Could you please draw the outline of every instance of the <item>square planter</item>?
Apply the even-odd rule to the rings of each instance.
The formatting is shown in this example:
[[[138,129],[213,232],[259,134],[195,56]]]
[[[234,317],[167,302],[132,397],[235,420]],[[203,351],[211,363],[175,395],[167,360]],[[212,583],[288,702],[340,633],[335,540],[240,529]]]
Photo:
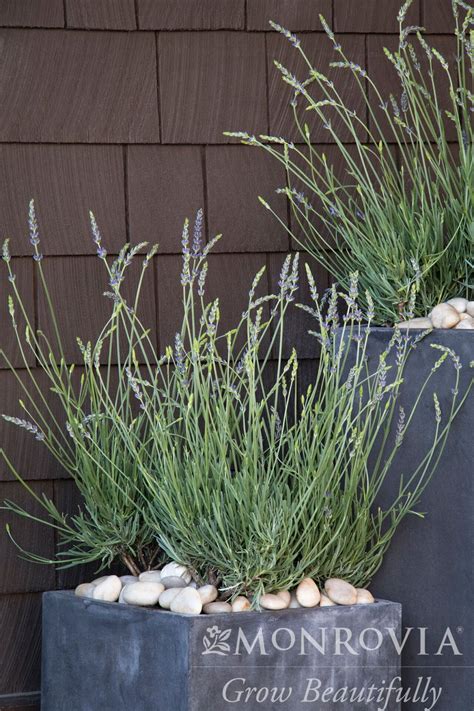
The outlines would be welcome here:
[[[261,612],[187,616],[164,611],[95,601],[77,597],[72,592],[48,592],[43,595],[43,636],[42,711],[119,711],[200,711],[233,709],[302,711],[312,709],[377,711],[381,702],[367,700],[369,687],[384,688],[393,680],[395,689],[399,687],[400,664],[397,646],[401,631],[401,605],[381,600],[368,605]],[[400,705],[391,693],[385,711],[399,711]],[[353,689],[361,698],[350,700],[349,695]]]
[[[472,670],[474,666],[474,567],[472,563],[472,544],[474,533],[474,391],[473,388],[453,424],[447,443],[434,475],[417,509],[425,513],[424,521],[415,516],[407,517],[399,529],[370,588],[378,595],[399,600],[403,607],[404,627],[413,629],[407,638],[402,654],[403,682],[405,687],[416,688],[420,677],[431,678],[434,685],[442,688],[441,708],[451,711],[464,711],[472,707]],[[381,497],[390,499],[398,490],[399,480],[421,457],[433,439],[435,424],[434,417],[433,392],[437,392],[443,417],[447,413],[455,382],[455,371],[452,365],[444,364],[436,374],[421,401],[411,426],[395,459]],[[418,343],[408,358],[401,393],[401,404],[409,411],[426,377],[441,353],[430,346],[435,343],[452,349],[459,357],[461,363],[459,392],[461,396],[472,381],[473,373],[470,362],[474,360],[474,331],[435,329]],[[393,334],[392,328],[372,328],[367,349],[369,370],[386,348]],[[412,329],[408,334],[413,338],[420,334]],[[414,709],[410,703],[405,708]]]

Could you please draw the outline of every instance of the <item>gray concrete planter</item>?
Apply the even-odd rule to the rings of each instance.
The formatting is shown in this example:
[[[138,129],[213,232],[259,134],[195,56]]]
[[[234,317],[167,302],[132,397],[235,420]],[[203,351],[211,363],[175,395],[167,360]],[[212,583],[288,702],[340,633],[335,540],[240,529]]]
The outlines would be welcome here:
[[[290,711],[318,710],[375,711],[382,705],[374,699],[368,701],[370,687],[386,688],[392,679],[395,689],[401,685],[397,642],[400,638],[401,605],[380,600],[371,605],[209,615],[192,616],[78,598],[69,592],[48,592],[43,596],[43,638],[42,711],[180,711],[271,710],[280,708]],[[358,690],[361,699],[342,701],[334,695],[345,687]],[[384,711],[398,711],[400,707],[392,692]]]
[[[460,711],[472,708],[474,690],[472,670],[474,666],[474,567],[472,563],[472,542],[474,538],[474,389],[470,394],[453,426],[443,455],[433,479],[423,495],[419,510],[426,513],[425,520],[411,516],[403,522],[370,588],[378,595],[398,599],[403,605],[404,627],[414,628],[407,640],[402,656],[403,686],[415,688],[420,677],[431,677],[433,684],[443,689],[439,708]],[[452,348],[461,359],[460,392],[464,392],[474,375],[468,364],[474,360],[474,331],[437,329],[419,343],[408,359],[402,400],[405,405],[412,403],[425,377],[440,354],[429,345],[436,343]],[[394,493],[400,477],[413,461],[417,461],[432,439],[434,430],[432,387],[423,400],[396,460],[384,494]],[[436,379],[436,388],[442,411],[446,413],[454,382],[453,367],[443,368]],[[393,333],[392,328],[373,328],[368,347],[369,362],[374,361],[386,347]],[[406,704],[407,709],[421,711],[424,705]],[[440,645],[444,639],[447,643],[440,652]],[[418,335],[418,331],[409,331],[410,336]]]

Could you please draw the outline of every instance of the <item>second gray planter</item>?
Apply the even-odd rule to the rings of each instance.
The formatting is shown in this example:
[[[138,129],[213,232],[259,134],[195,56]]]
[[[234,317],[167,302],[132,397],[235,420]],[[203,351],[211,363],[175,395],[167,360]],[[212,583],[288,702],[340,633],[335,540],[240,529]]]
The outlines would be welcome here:
[[[453,711],[465,711],[473,707],[474,691],[474,571],[472,551],[474,536],[474,390],[471,390],[451,429],[444,451],[432,480],[423,495],[417,510],[426,514],[424,520],[411,515],[402,523],[370,588],[377,594],[400,600],[403,606],[405,628],[411,628],[402,655],[404,687],[414,690],[421,679],[431,678],[432,684],[443,690],[438,709]],[[433,440],[435,425],[433,393],[437,393],[444,419],[448,413],[456,380],[456,371],[449,357],[434,377],[420,404],[395,460],[382,494],[382,501],[390,501],[398,489],[400,477],[405,477],[421,459]],[[446,330],[436,329],[416,345],[409,356],[404,376],[401,401],[408,413],[426,377],[441,354],[432,344],[451,349],[459,359],[459,395],[463,396],[471,384],[474,372],[470,365],[474,358],[474,332],[465,330]],[[381,352],[386,349],[393,334],[392,328],[373,328],[368,341],[368,369],[375,365]],[[406,711],[424,711],[426,703],[406,703]],[[413,339],[421,332],[409,331]]]

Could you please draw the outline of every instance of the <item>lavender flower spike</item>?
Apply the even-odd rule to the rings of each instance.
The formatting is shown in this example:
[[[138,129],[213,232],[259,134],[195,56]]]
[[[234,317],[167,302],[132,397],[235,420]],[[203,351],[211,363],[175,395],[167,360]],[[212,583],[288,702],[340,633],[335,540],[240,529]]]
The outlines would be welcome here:
[[[97,254],[100,258],[104,259],[107,254],[106,250],[101,246],[102,237],[99,229],[97,224],[95,216],[92,211],[89,211],[89,215],[93,240],[97,246]]]
[[[193,258],[198,258],[201,254],[202,237],[203,225],[203,211],[201,207],[197,212],[194,227],[193,233],[192,254]]]
[[[43,432],[39,429],[37,425],[27,420],[2,414],[3,419],[24,429],[34,435],[36,440],[40,441],[44,440],[45,436]]]
[[[11,257],[9,247],[9,240],[10,239],[6,238],[3,243],[2,250],[2,258],[6,263],[10,262]]]
[[[39,235],[38,225],[35,210],[34,199],[31,199],[29,205],[29,216],[28,220],[29,228],[29,234],[30,242],[34,247],[38,246],[40,242]]]

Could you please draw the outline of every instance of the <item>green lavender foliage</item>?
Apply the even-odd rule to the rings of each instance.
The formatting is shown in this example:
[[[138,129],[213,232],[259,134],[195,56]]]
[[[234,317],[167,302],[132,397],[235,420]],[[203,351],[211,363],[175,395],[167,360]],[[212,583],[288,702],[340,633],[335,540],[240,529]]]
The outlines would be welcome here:
[[[132,380],[143,405],[139,418],[147,420],[152,446],[143,449],[139,433],[122,428],[133,458],[139,463],[148,492],[148,520],[167,556],[191,568],[197,579],[213,581],[231,596],[243,593],[252,595],[256,605],[261,592],[290,588],[307,575],[321,581],[333,576],[343,577],[358,585],[366,585],[378,568],[398,526],[407,514],[414,512],[441,454],[449,426],[459,407],[456,385],[450,410],[441,414],[436,396],[432,405],[436,431],[432,442],[406,472],[396,496],[381,510],[376,502],[423,395],[437,377],[446,378],[445,368],[455,367],[457,381],[459,364],[456,354],[443,349],[409,413],[398,408],[404,368],[414,342],[396,329],[389,347],[369,373],[365,354],[374,310],[369,294],[365,297],[370,309],[363,314],[359,306],[357,278],[353,275],[348,295],[333,289],[319,296],[311,271],[307,272],[313,303],[301,306],[315,318],[316,335],[321,345],[321,358],[312,375],[312,384],[301,392],[298,357],[295,351],[287,361],[283,356],[284,333],[298,289],[298,256],[285,259],[276,293],[257,299],[256,292],[265,270],[261,269],[250,289],[248,305],[235,329],[221,332],[219,301],[206,298],[207,254],[191,247],[186,224],[183,241],[183,322],[173,347],[168,347],[157,370],[136,364]],[[340,299],[346,304],[346,316],[341,321],[337,312]]]
[[[117,417],[146,442],[145,420],[135,421],[136,406],[128,377],[133,357],[129,344],[121,345],[119,324],[125,310],[132,323],[138,306],[142,279],[151,257],[145,257],[133,306],[116,300],[115,292],[140,245],[132,250],[127,245],[116,260],[109,264],[94,217],[91,215],[94,240],[104,267],[104,283],[110,282],[111,314],[95,344],[78,342],[83,361],[80,370],[66,362],[55,313],[43,271],[38,226],[32,200],[29,215],[30,240],[34,248],[35,267],[49,307],[52,337],[35,328],[33,318],[27,311],[15,278],[7,241],[2,249],[11,289],[8,299],[11,321],[23,362],[24,374],[16,371],[3,350],[0,354],[15,376],[22,396],[20,402],[25,418],[11,417],[7,412],[2,417],[38,440],[38,446],[45,446],[75,482],[82,499],[81,508],[69,516],[64,515],[48,497],[37,495],[18,471],[3,450],[2,455],[8,468],[43,508],[45,517],[39,519],[13,501],[4,502],[4,507],[23,517],[38,520],[57,531],[59,551],[54,561],[22,550],[27,558],[39,563],[51,563],[63,568],[93,562],[103,569],[119,558],[134,574],[156,562],[159,552],[154,535],[143,516],[143,491],[141,470],[130,456],[123,439],[116,431],[115,421]],[[38,369],[30,368],[32,354],[48,383],[48,392],[36,376]],[[9,534],[15,542],[14,531],[9,529]]]
[[[353,96],[349,105],[344,103],[334,82],[307,58],[300,39],[280,26],[270,23],[287,38],[306,63],[307,75],[297,78],[277,62],[283,81],[295,89],[291,103],[299,138],[297,143],[273,136],[253,136],[242,132],[229,134],[270,153],[286,167],[287,185],[280,190],[290,200],[294,221],[293,237],[306,249],[347,289],[351,272],[359,271],[363,302],[366,288],[373,295],[376,324],[392,324],[406,317],[426,315],[437,303],[457,295],[473,299],[474,207],[474,95],[472,91],[474,71],[474,8],[470,3],[454,0],[456,57],[444,57],[425,38],[420,27],[405,26],[406,13],[413,0],[408,0],[399,12],[400,34],[398,51],[385,51],[388,72],[395,69],[400,83],[399,95],[384,96],[364,68],[351,61],[323,17],[321,21],[334,49],[333,68],[353,74]],[[310,130],[305,122],[305,113],[315,114],[336,147],[344,176],[338,177],[326,155],[312,145]],[[334,126],[335,117],[350,135],[353,148],[343,144]],[[268,199],[260,200],[278,218]],[[352,110],[362,97],[362,111]]]
[[[137,313],[141,281],[154,251],[145,256],[134,303],[128,303],[121,293],[126,271],[143,245],[124,249],[109,266],[94,219],[93,236],[109,280],[112,314],[95,344],[81,345],[85,357],[79,390],[62,354],[28,323],[15,283],[7,245],[3,250],[12,286],[10,312],[21,349],[24,343],[16,323],[15,308],[18,304],[27,325],[24,341],[37,357],[63,407],[66,424],[49,421],[42,413],[46,404],[31,372],[32,393],[25,389],[25,418],[15,421],[59,459],[72,476],[85,500],[81,515],[65,518],[47,498],[39,499],[46,511],[45,524],[54,527],[64,548],[58,559],[65,566],[95,560],[105,564],[119,557],[135,572],[157,562],[161,553],[189,567],[197,579],[214,581],[231,596],[244,592],[252,596],[256,606],[261,592],[293,587],[307,574],[320,582],[334,575],[364,586],[376,572],[400,522],[414,512],[441,455],[451,422],[463,399],[458,395],[459,361],[453,352],[443,348],[409,412],[398,407],[404,367],[414,342],[398,330],[375,366],[369,372],[365,353],[374,311],[371,297],[365,294],[368,311],[360,310],[357,277],[353,275],[348,293],[333,289],[320,296],[310,270],[306,271],[313,303],[299,306],[313,316],[322,354],[308,388],[301,387],[297,354],[284,359],[285,324],[291,319],[298,288],[298,255],[285,258],[276,292],[259,296],[265,269],[260,270],[250,288],[247,308],[234,328],[222,330],[219,301],[206,297],[208,255],[218,237],[202,244],[202,212],[198,213],[192,236],[187,221],[182,235],[183,263],[181,278],[183,317],[174,341],[160,357]],[[442,414],[435,395],[432,409],[436,426],[433,441],[406,472],[396,496],[381,510],[377,499],[425,391],[449,367],[455,367],[456,379],[450,409]],[[44,282],[39,249],[32,229],[39,278]],[[8,501],[6,507],[29,518],[28,511]],[[118,360],[117,384],[112,382],[113,352]],[[345,304],[345,318],[339,318],[340,300]],[[35,495],[9,462],[14,475]],[[100,352],[110,353],[101,367]],[[29,554],[37,562],[51,562]]]

